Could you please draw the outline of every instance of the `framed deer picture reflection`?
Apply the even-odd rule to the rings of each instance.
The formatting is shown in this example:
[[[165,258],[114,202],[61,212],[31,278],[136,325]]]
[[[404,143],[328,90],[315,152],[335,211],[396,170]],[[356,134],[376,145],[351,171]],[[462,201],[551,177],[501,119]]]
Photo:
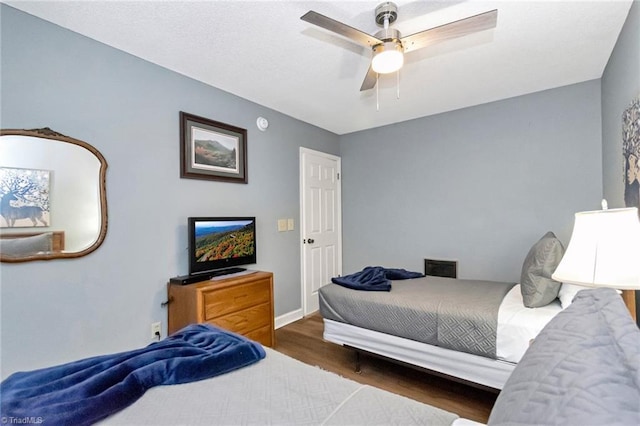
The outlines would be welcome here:
[[[4,228],[25,227],[46,227],[50,225],[50,206],[49,202],[50,186],[50,171],[46,170],[0,167],[0,217],[0,227]]]

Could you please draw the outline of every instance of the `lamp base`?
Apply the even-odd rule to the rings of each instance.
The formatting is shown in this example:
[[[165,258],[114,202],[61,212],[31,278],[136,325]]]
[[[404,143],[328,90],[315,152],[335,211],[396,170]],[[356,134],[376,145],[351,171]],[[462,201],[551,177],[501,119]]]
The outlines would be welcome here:
[[[622,297],[625,304],[629,310],[632,318],[634,322],[637,322],[636,307],[635,290],[622,290]]]

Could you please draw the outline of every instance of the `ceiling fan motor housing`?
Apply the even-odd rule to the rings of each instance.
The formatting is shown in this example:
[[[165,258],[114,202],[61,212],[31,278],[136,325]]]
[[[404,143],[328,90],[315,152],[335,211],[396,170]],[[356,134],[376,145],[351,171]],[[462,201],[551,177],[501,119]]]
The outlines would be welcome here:
[[[397,13],[398,9],[396,4],[392,2],[385,2],[378,5],[375,10],[375,17],[376,23],[380,26],[384,26],[385,18],[388,19],[388,23],[390,24],[396,21],[397,17]]]
[[[383,29],[375,33],[375,37],[385,42],[392,41],[400,43],[401,36],[400,32],[396,29],[392,28],[386,28],[388,29]]]

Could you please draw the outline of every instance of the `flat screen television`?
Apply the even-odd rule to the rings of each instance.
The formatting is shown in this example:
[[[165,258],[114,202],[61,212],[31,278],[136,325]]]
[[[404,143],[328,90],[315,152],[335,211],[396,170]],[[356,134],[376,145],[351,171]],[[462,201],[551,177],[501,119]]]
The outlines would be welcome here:
[[[188,217],[188,229],[189,275],[202,274],[219,275],[245,270],[237,266],[256,264],[256,217]]]

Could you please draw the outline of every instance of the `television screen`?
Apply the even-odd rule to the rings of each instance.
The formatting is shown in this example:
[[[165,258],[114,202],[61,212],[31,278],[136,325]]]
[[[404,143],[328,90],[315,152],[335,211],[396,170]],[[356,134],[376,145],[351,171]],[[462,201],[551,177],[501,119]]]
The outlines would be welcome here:
[[[218,271],[227,268],[256,263],[256,234],[255,217],[189,217],[188,222],[189,246],[189,275]]]

